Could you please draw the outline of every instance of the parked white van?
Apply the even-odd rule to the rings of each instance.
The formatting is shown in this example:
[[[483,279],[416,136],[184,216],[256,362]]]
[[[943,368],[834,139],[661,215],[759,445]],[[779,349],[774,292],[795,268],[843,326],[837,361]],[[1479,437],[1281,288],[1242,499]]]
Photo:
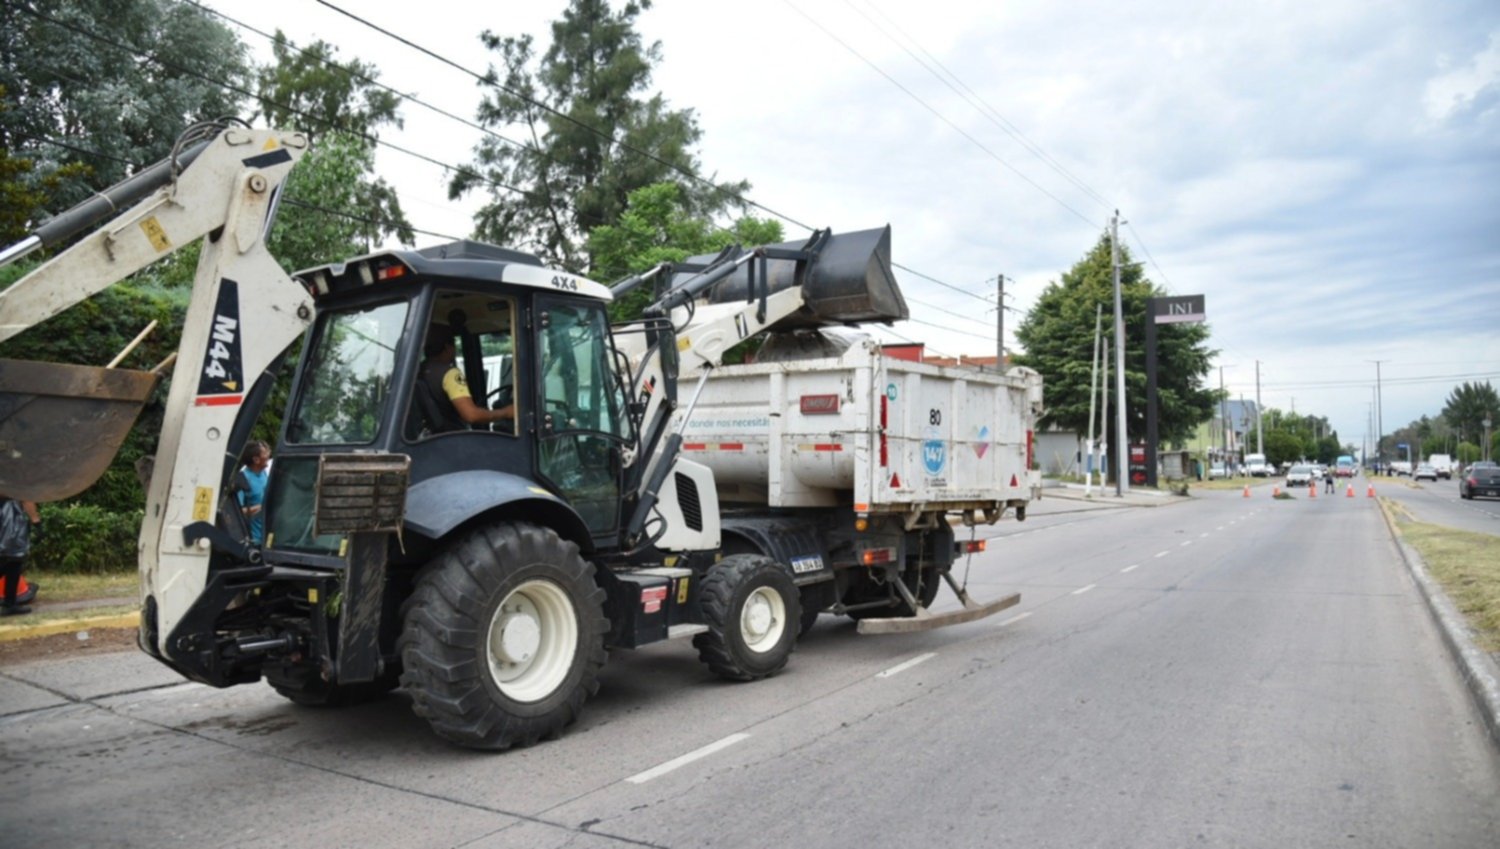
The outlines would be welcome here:
[[[1247,454],[1245,457],[1245,470],[1248,475],[1255,477],[1267,477],[1273,475],[1273,470],[1271,466],[1267,464],[1265,454]]]

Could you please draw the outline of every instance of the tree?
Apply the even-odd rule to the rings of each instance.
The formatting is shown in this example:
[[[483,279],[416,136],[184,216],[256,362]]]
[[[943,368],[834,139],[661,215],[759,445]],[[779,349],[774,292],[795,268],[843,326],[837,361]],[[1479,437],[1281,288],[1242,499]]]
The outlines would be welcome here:
[[[269,125],[303,130],[312,142],[311,150],[290,177],[286,194],[293,201],[282,215],[295,226],[278,228],[280,240],[278,256],[286,265],[290,257],[299,257],[287,267],[303,267],[369,250],[384,236],[395,236],[403,245],[415,242],[414,230],[405,218],[393,187],[373,175],[375,146],[381,126],[403,126],[399,111],[401,98],[377,82],[378,69],[356,60],[341,64],[336,58],[336,48],[320,40],[305,48],[295,47],[278,29],[273,42],[274,63],[260,68],[256,75],[260,115]]]
[[[248,75],[247,53],[235,34],[195,6],[170,0],[8,0],[5,26],[0,28],[0,86],[5,90],[7,108],[0,112],[0,149],[32,166],[0,177],[44,197],[27,215],[34,219],[43,208],[56,213],[123,178],[140,166],[165,159],[183,129],[194,122],[237,114]]]
[[[1500,427],[1500,398],[1491,384],[1487,381],[1483,384],[1465,382],[1450,393],[1442,413],[1443,418],[1457,431],[1461,438],[1479,444],[1484,436],[1484,419],[1490,419],[1492,428]]]
[[[593,275],[606,282],[648,269],[662,262],[679,262],[690,256],[715,253],[732,244],[754,246],[782,241],[783,236],[780,222],[748,216],[740,218],[728,229],[716,228],[709,219],[693,216],[685,205],[681,187],[674,183],[664,182],[637,189],[630,194],[626,207],[617,224],[597,227],[590,232],[587,242]],[[624,296],[611,305],[612,318],[622,320],[637,317],[650,300],[651,287],[643,286]]]
[[[1051,282],[1015,332],[1026,352],[1013,361],[1038,370],[1044,377],[1046,408],[1043,423],[1083,432],[1087,427],[1091,362],[1096,305],[1104,304],[1107,318],[1113,298],[1111,247],[1107,235],[1058,282]],[[1185,441],[1200,423],[1213,416],[1218,393],[1203,386],[1214,351],[1205,347],[1209,329],[1204,324],[1176,323],[1157,326],[1158,370],[1158,428],[1162,444]],[[1122,306],[1125,322],[1127,430],[1132,441],[1145,438],[1146,377],[1144,342],[1145,300],[1166,294],[1145,278],[1139,265],[1130,261],[1127,248],[1120,245]]]
[[[606,0],[573,0],[561,18],[552,25],[552,42],[533,69],[534,50],[531,35],[503,38],[488,30],[480,37],[486,46],[500,54],[502,70],[491,67],[482,84],[488,89],[478,111],[478,121],[485,127],[523,126],[525,141],[517,142],[494,135],[485,137],[475,149],[475,161],[451,180],[448,194],[455,199],[474,189],[488,190],[491,199],[476,215],[477,238],[531,250],[550,263],[577,272],[589,271],[582,246],[586,232],[617,221],[633,190],[664,181],[679,185],[683,207],[692,215],[705,217],[743,203],[736,198],[750,187],[745,181],[715,188],[698,179],[699,166],[691,150],[702,135],[692,110],[671,110],[660,93],[646,97],[653,67],[660,58],[660,43],[644,45],[633,24],[650,1],[627,2],[615,13]]]

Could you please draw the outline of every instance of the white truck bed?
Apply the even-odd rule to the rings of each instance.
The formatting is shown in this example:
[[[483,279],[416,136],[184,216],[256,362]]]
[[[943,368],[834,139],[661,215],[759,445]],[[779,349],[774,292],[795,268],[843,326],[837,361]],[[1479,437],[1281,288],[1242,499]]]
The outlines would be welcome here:
[[[1028,443],[1043,400],[1040,374],[1018,367],[1003,375],[966,368],[949,368],[884,357],[876,341],[861,338],[840,356],[715,368],[684,431],[685,455],[713,469],[721,502],[786,507],[823,507],[846,504],[859,513],[987,510],[1023,505],[1040,494],[1040,472],[1029,470]]]

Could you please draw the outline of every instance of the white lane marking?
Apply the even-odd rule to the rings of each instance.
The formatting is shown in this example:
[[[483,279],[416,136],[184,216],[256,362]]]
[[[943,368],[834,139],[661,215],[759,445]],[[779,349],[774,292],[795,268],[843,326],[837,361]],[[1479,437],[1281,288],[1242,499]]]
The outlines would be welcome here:
[[[747,733],[736,733],[689,753],[627,778],[625,780],[631,783],[640,784],[666,774],[692,762],[708,756],[744,740],[751,736]]]
[[[1192,540],[1188,540],[1181,543],[1180,542],[1180,547],[1184,547],[1188,546],[1192,544]]]
[[[1200,539],[1209,537],[1209,532],[1204,532],[1200,534]]]
[[[1139,568],[1140,564],[1135,564],[1125,568],[1120,571],[1123,573],[1127,573]]]
[[[1029,611],[1016,615],[997,624],[1000,628],[1023,620],[1033,615],[1033,612]]]
[[[1072,591],[1071,595],[1081,595],[1097,587],[1097,584],[1091,584]]]
[[[1215,530],[1220,531],[1224,530],[1225,526],[1219,526]]]
[[[1170,553],[1170,549],[1166,551],[1158,552],[1154,557],[1158,558],[1166,556]]]
[[[936,653],[925,653],[881,672],[874,677],[879,678],[886,678],[891,677],[911,668],[936,656]]]

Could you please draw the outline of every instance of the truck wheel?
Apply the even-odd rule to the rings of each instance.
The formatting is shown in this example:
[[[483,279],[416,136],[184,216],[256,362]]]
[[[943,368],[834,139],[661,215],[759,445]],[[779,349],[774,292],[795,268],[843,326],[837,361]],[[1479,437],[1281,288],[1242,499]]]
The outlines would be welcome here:
[[[350,684],[337,684],[324,681],[317,670],[310,667],[279,666],[266,668],[263,673],[267,683],[283,697],[300,706],[330,708],[346,707],[374,700],[397,688],[400,678],[395,675],[382,676],[373,681]]]
[[[585,700],[598,689],[598,675],[607,657],[603,643],[608,624],[603,614],[604,591],[594,581],[594,567],[580,556],[577,546],[545,528],[522,523],[503,523],[477,529],[426,565],[403,609],[404,629],[398,644],[403,664],[402,684],[412,697],[414,712],[426,719],[439,736],[469,748],[500,750],[557,736],[578,717]]]
[[[693,637],[700,658],[715,674],[731,680],[750,681],[769,676],[784,667],[795,647],[801,616],[799,592],[787,571],[772,559],[760,555],[740,554],[728,556],[710,569],[704,579],[700,597],[704,620],[710,631]]]

